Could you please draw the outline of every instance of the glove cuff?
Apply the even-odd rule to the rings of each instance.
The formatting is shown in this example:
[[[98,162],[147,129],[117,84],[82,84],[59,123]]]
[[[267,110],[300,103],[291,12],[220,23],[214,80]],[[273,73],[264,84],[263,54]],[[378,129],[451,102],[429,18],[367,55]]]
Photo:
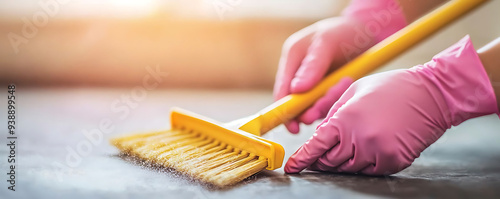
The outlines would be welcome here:
[[[436,86],[442,95],[447,107],[442,110],[450,111],[445,116],[449,125],[457,125],[466,120],[472,118],[495,113],[500,115],[497,105],[496,97],[492,85],[484,67],[481,62],[477,53],[473,46],[468,34],[457,43],[433,57],[433,59],[422,66],[417,66],[411,69],[417,71],[433,83],[432,85]]]
[[[363,23],[362,31],[373,38],[374,38],[377,43],[401,29],[407,25],[405,17],[400,6],[396,0],[352,0],[349,6],[343,10],[342,15],[355,18]]]

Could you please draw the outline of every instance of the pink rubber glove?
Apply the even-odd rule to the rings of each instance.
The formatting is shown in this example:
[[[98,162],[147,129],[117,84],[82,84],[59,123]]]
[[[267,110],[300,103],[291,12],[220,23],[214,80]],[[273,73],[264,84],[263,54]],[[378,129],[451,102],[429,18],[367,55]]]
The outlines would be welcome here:
[[[368,76],[353,83],[331,109],[327,117],[318,127],[314,135],[294,154],[290,158],[285,166],[285,173],[295,173],[307,168],[314,170],[334,172],[359,173],[374,175],[389,175],[400,171],[411,165],[415,158],[419,157],[420,153],[439,138],[447,129],[468,119],[494,113],[499,114],[493,88],[480,60],[468,36],[437,55],[428,63],[408,69],[391,71]]]
[[[353,0],[349,6],[344,10],[342,16],[323,20],[301,30],[289,37],[284,45],[274,88],[274,96],[276,100],[292,93],[298,93],[307,91],[316,85],[329,71],[338,68],[380,41],[407,25],[401,9],[395,0]],[[345,79],[335,87],[331,89],[325,97],[313,106],[297,119],[285,124],[288,130],[293,133],[298,133],[299,129],[298,121],[309,124],[318,119],[325,117],[329,109],[353,81],[349,79]]]

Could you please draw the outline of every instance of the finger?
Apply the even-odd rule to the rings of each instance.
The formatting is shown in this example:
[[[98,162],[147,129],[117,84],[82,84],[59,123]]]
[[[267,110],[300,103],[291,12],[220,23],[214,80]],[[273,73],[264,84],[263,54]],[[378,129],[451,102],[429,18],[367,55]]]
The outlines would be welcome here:
[[[346,161],[336,168],[335,168],[334,172],[349,173],[358,173],[362,170],[373,164],[375,162],[368,156],[361,151],[363,150],[355,150],[354,148],[353,156],[352,158]],[[358,146],[361,147],[363,146]]]
[[[345,96],[341,96],[343,97],[336,103],[334,105],[328,114],[327,118],[317,127],[317,131],[326,128],[333,126],[337,127],[341,133],[339,137],[339,144],[333,147],[316,160],[323,165],[329,168],[334,168],[339,166],[350,159],[353,158],[356,146],[354,144],[353,139],[355,139],[350,129],[353,124],[351,123],[356,121],[345,121],[346,116],[342,116],[342,112],[344,107],[348,107],[349,102],[341,103],[345,101],[341,99]],[[361,145],[356,147],[362,147]]]
[[[325,37],[321,36],[316,36],[313,40],[307,51],[307,54],[303,60],[295,75],[291,81],[290,93],[299,93],[307,91],[314,87],[326,74],[333,60],[334,55],[333,44],[325,40]]]
[[[378,159],[374,161],[377,163],[373,163],[369,165],[365,168],[359,172],[365,174],[370,175],[390,175],[398,172],[410,166],[412,162],[402,161],[390,161]]]
[[[290,94],[290,86],[291,82],[301,63],[307,52],[307,47],[309,46],[310,40],[311,35],[310,30],[301,30],[293,35],[285,42],[280,59],[274,87],[273,93],[275,100],[281,99],[283,97]]]
[[[316,131],[311,138],[294,153],[289,159],[286,164],[284,169],[286,173],[297,173],[301,171],[309,166],[313,163],[327,151],[337,144],[339,140],[339,133],[338,129],[334,126],[328,126],[328,128],[322,128]]]
[[[331,170],[333,169],[331,168],[327,166],[326,166],[320,162],[317,161],[315,162],[308,167],[307,168],[308,170],[319,171],[336,172]]]
[[[315,167],[325,171],[331,171],[335,172],[335,168],[341,165],[348,160],[353,157],[354,153],[354,146],[352,143],[351,137],[348,132],[344,132],[346,129],[341,129],[342,127],[336,120],[331,118],[328,122],[319,127],[317,131],[321,131],[324,129],[331,129],[332,126],[335,126],[339,134],[337,141],[339,142],[328,150],[324,152],[321,156],[317,157],[317,160],[311,164],[312,169]]]
[[[285,172],[290,173],[298,173],[312,164],[327,151],[333,147],[338,144],[340,137],[340,131],[334,123],[329,123],[329,118],[327,118],[317,127],[316,131],[310,139],[303,145],[290,157],[285,166]],[[349,89],[352,87],[349,87],[344,95],[341,96],[339,100],[335,103],[328,114],[329,116],[333,116],[350,98],[354,95],[355,89]]]
[[[339,134],[337,140],[339,143],[328,150],[324,152],[324,154],[319,157],[317,157],[317,161],[312,164],[311,163],[312,167],[322,168],[324,170],[335,168],[343,163],[353,156],[353,147],[349,127],[348,121],[342,121],[342,111],[344,106],[346,106],[349,101],[353,96],[355,92],[355,89],[350,89],[353,87],[350,87],[331,108],[327,116],[317,128],[316,131],[319,132],[333,128],[335,128]],[[335,154],[340,155],[337,157],[324,157],[328,154]]]
[[[286,121],[285,126],[289,132],[293,134],[297,134],[300,130],[299,124],[298,121],[294,120],[291,120],[287,122]]]
[[[344,77],[334,86],[329,89],[326,94],[315,103],[312,107],[307,110],[299,117],[299,121],[307,124],[311,124],[315,121],[326,116],[328,112],[333,105],[342,95],[349,87],[353,83],[353,79],[349,77]]]
[[[376,174],[375,170],[376,171],[375,167],[376,169],[376,165],[374,164],[370,164],[372,165],[369,165],[360,171],[360,173],[362,173],[368,175],[379,175],[381,174]]]

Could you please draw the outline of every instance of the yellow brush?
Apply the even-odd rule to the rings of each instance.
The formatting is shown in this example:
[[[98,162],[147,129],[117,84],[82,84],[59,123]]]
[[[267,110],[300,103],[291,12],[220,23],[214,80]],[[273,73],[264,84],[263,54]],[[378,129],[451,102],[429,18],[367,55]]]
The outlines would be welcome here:
[[[183,110],[175,109],[171,112],[171,130],[150,133],[130,135],[111,140],[112,144],[125,153],[138,157],[156,164],[171,168],[205,182],[220,186],[234,184],[264,169],[273,170],[282,166],[284,155],[284,150],[282,146],[259,136],[284,122],[297,116],[323,95],[342,78],[348,76],[356,80],[367,74],[455,19],[484,2],[486,0],[456,0],[449,2],[376,45],[357,58],[328,76],[312,90],[306,93],[289,95],[265,108],[256,114],[247,118],[242,119],[242,123],[235,128]]]

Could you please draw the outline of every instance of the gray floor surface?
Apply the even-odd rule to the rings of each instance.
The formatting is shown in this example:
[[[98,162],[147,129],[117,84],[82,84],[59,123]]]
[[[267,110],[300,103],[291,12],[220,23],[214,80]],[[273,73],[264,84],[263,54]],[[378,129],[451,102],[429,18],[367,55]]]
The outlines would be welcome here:
[[[225,189],[215,189],[168,170],[151,168],[118,155],[118,150],[108,144],[109,138],[122,134],[168,129],[170,107],[177,106],[225,122],[249,115],[272,102],[271,91],[250,91],[158,90],[148,91],[142,99],[132,99],[126,109],[116,109],[123,106],[122,97],[134,95],[133,89],[54,88],[50,89],[17,87],[18,124],[16,192],[7,190],[7,175],[1,174],[0,198],[272,198],[375,198],[380,197],[429,198],[500,198],[500,119],[492,115],[471,120],[451,129],[417,159],[411,167],[397,174],[387,177],[376,177],[308,172],[296,175],[285,175],[282,169],[262,172],[233,187]],[[264,136],[285,146],[286,159],[312,134],[315,126],[303,126],[300,135],[291,135],[281,126]],[[88,148],[81,148],[89,140],[84,134],[98,128],[102,120],[110,120],[115,128]],[[7,172],[6,128],[2,127],[0,154],[0,173]],[[0,121],[6,121],[6,93],[0,93]],[[84,149],[78,153],[77,148]],[[73,149],[78,155],[73,154]]]

